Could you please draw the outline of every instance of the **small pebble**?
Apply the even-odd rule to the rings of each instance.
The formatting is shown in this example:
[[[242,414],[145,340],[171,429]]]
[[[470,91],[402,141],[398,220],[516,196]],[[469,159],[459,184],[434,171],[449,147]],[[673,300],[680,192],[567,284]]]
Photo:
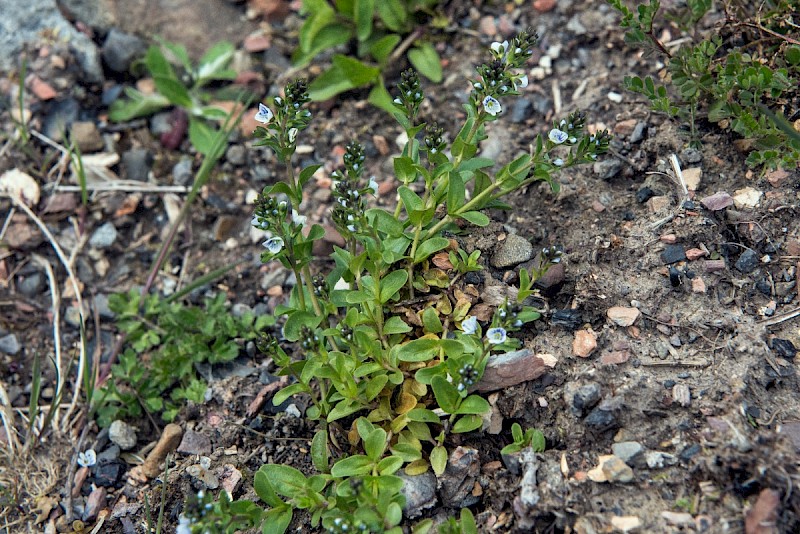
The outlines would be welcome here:
[[[607,316],[616,326],[627,327],[633,325],[638,318],[641,312],[637,308],[620,306],[614,306],[607,311]]]
[[[615,103],[621,103],[623,99],[623,98],[622,94],[618,93],[612,91],[607,94],[608,99]]]
[[[677,244],[666,246],[660,257],[664,264],[671,264],[686,260],[687,259],[683,245]]]
[[[572,346],[573,355],[584,358],[588,357],[597,347],[597,334],[591,330],[580,330],[575,333],[575,336]]]
[[[645,186],[638,190],[636,194],[636,199],[639,204],[647,202],[651,198],[657,194],[650,188]]]
[[[129,450],[136,446],[137,440],[136,431],[134,427],[121,420],[114,420],[110,426],[108,432],[109,440],[123,450]]]
[[[92,248],[99,249],[105,249],[111,247],[117,239],[117,230],[111,222],[106,222],[94,231],[89,240],[89,244]]]
[[[608,180],[612,178],[621,172],[623,168],[623,162],[618,159],[611,157],[603,159],[594,163],[593,168],[594,173],[601,179]]]
[[[735,264],[736,269],[744,274],[748,274],[754,271],[758,267],[759,261],[758,255],[751,249],[746,249],[739,257]]]
[[[8,334],[0,338],[0,352],[11,355],[15,355],[19,353],[21,346],[15,334],[11,333],[13,334]]]
[[[193,164],[191,158],[183,158],[173,166],[172,173],[173,180],[176,185],[188,186],[192,183],[194,176],[192,169]]]
[[[733,198],[726,192],[718,192],[700,200],[700,203],[706,208],[712,211],[720,211],[734,204]]]

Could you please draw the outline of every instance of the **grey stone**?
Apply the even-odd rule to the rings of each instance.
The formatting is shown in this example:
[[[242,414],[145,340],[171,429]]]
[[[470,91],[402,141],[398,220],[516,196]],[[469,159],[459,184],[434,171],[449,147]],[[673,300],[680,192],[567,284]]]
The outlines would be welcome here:
[[[504,141],[497,135],[492,135],[481,143],[481,150],[480,157],[497,160],[501,154],[504,147]]]
[[[668,453],[657,451],[648,451],[645,455],[645,460],[648,467],[652,469],[658,469],[673,465],[677,463],[678,459],[676,456]]]
[[[26,1],[10,0],[0,0],[0,63],[0,71],[9,71],[19,67],[17,62],[26,46],[41,42],[43,32],[56,33],[60,41],[67,42],[86,76],[86,80],[92,83],[103,81],[103,75],[97,48],[89,37],[79,31],[65,19],[58,7],[56,0],[30,0]]]
[[[643,140],[647,129],[647,125],[643,122],[637,122],[631,134],[629,139],[631,143],[637,143]]]
[[[20,293],[27,297],[34,297],[40,294],[44,286],[44,276],[39,272],[34,271],[18,278],[17,287]]]
[[[133,148],[126,151],[122,154],[122,165],[125,171],[125,179],[147,182],[148,178],[149,172],[154,160],[152,153],[148,149],[142,148]]]
[[[96,152],[102,150],[105,145],[102,137],[96,125],[90,121],[77,121],[72,124],[71,131],[71,139],[78,147],[82,153],[87,153]]]
[[[80,112],[80,105],[78,101],[71,97],[59,101],[53,104],[48,111],[43,121],[43,133],[48,137],[58,142],[64,141],[64,133],[69,131],[71,124],[77,120]]]
[[[150,130],[153,135],[159,137],[163,134],[171,132],[173,129],[173,122],[172,111],[160,112],[153,115],[150,121]]]
[[[578,13],[569,20],[566,26],[567,30],[573,33],[577,36],[583,35],[587,33],[587,28],[581,23]]]
[[[235,303],[231,308],[231,312],[234,317],[240,318],[244,316],[245,314],[253,312],[252,308],[246,304],[242,303]]]
[[[103,293],[100,293],[95,296],[94,300],[99,316],[104,319],[114,319],[116,315],[109,307],[109,296]]]
[[[96,463],[105,463],[112,462],[118,459],[120,455],[121,451],[120,446],[113,444],[96,455]]]
[[[692,164],[701,162],[703,158],[703,155],[701,151],[695,148],[690,147],[685,149],[681,152],[681,160],[685,163]]]
[[[133,61],[144,55],[147,47],[145,42],[137,36],[125,33],[113,27],[109,32],[102,46],[102,58],[109,69],[117,73],[127,73]]]
[[[192,183],[194,176],[192,168],[192,160],[189,158],[182,158],[179,162],[174,165],[172,171],[173,182],[178,185],[188,186]]]
[[[634,475],[633,470],[623,461],[615,456],[613,456],[603,462],[601,466],[602,473],[603,473],[609,482],[620,482],[625,483],[633,481]]]
[[[625,442],[613,443],[612,450],[613,454],[623,460],[628,465],[634,466],[635,460],[641,456],[644,451],[644,447],[639,442],[633,441],[629,441]]]
[[[263,55],[263,62],[266,67],[275,70],[283,71],[291,67],[291,62],[281,53],[279,48],[274,46],[266,49]]]
[[[623,168],[623,162],[613,157],[608,157],[594,163],[593,170],[600,179],[608,180],[619,174]]]
[[[526,98],[519,98],[514,101],[514,103],[512,107],[510,119],[512,123],[521,123],[530,117],[534,109],[530,100]]]
[[[176,451],[183,454],[200,455],[208,455],[211,451],[211,443],[209,438],[205,435],[188,429],[183,435],[181,442]]]
[[[2,352],[10,355],[14,355],[18,354],[21,348],[18,340],[14,333],[8,334],[0,338],[0,352]]]
[[[541,98],[536,98],[533,105],[535,110],[538,115],[542,116],[546,116],[553,108],[553,103],[551,99],[547,97]]]
[[[75,306],[70,306],[66,309],[64,317],[66,322],[71,326],[75,328],[80,328],[80,315],[79,308]]]
[[[110,424],[108,435],[111,442],[118,446],[123,450],[129,450],[136,446],[137,440],[136,429],[122,420],[115,420]]]
[[[491,263],[493,267],[500,268],[510,267],[530,260],[533,255],[533,246],[527,239],[515,234],[509,234],[504,242],[503,241],[496,253],[492,256]]]
[[[247,152],[244,146],[237,144],[232,144],[228,149],[225,154],[226,160],[230,163],[234,165],[240,166],[245,164],[247,160]]]
[[[575,415],[579,416],[585,413],[599,402],[601,398],[601,390],[600,385],[594,382],[590,382],[578,387],[572,391],[571,399],[568,399],[568,403],[570,404],[572,411]],[[567,392],[572,388],[567,388]]]
[[[400,492],[405,498],[406,502],[403,510],[406,517],[412,519],[421,515],[423,510],[435,506],[436,502],[436,494],[437,480],[435,475],[430,470],[420,475],[410,476],[402,472],[397,474],[403,481],[403,487]]]
[[[105,223],[94,231],[89,240],[90,246],[97,249],[103,249],[111,247],[117,239],[117,231],[113,224],[110,221]]]
[[[754,271],[758,266],[759,259],[755,251],[748,249],[741,254],[735,264],[735,268],[744,274],[748,274]]]
[[[108,32],[117,22],[116,9],[114,9],[112,0],[59,0],[59,5],[63,7],[73,18],[80,21],[89,26],[102,32]]]

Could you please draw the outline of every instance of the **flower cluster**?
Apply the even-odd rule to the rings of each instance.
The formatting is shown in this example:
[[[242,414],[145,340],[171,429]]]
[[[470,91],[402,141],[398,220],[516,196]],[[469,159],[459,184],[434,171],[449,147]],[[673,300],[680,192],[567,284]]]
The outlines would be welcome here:
[[[276,201],[273,197],[262,195],[256,201],[255,212],[251,224],[255,227],[265,231],[280,231],[282,223],[286,218],[288,210],[288,203],[285,201]],[[284,241],[282,237],[278,236],[274,236],[266,239],[263,244],[267,249],[270,254],[275,255],[281,252],[284,247]]]
[[[611,137],[607,130],[588,136],[581,135],[587,121],[584,111],[577,111],[572,113],[566,118],[559,121],[554,121],[553,126],[547,136],[549,148],[553,148],[560,145],[577,148],[571,150],[565,159],[561,157],[554,158],[550,162],[556,167],[568,166],[579,163],[590,162],[596,160],[598,155],[605,153],[608,149],[609,142]]]
[[[393,102],[394,106],[406,116],[413,120],[418,113],[420,105],[424,98],[419,78],[417,72],[411,69],[407,69],[401,73],[401,80],[398,84],[398,88],[400,92],[398,97],[394,98]]]
[[[491,116],[495,116],[502,112],[500,97],[519,94],[518,89],[525,88],[528,84],[528,76],[515,70],[523,67],[525,63],[532,55],[532,48],[538,40],[538,35],[529,31],[524,31],[510,41],[496,42],[492,43],[490,50],[493,59],[490,63],[480,65],[477,69],[480,79],[472,81],[473,91],[471,95],[471,101],[476,108]]]
[[[318,274],[313,276],[312,281],[312,285],[314,293],[318,298],[324,298],[328,293],[327,289],[327,285],[324,275]]]
[[[347,145],[343,159],[345,166],[345,172],[336,171],[331,175],[334,180],[333,195],[336,202],[332,211],[332,220],[344,235],[357,233],[362,226],[364,214],[366,207],[366,194],[377,194],[378,186],[373,177],[365,188],[360,188],[359,184],[364,168],[363,164],[365,159],[363,147],[357,141]]]
[[[253,118],[264,125],[257,128],[255,132],[258,139],[253,146],[268,146],[273,149],[280,160],[284,162],[294,153],[298,133],[307,127],[311,118],[311,113],[303,107],[309,100],[306,80],[298,79],[286,85],[284,92],[284,97],[277,96],[273,98],[274,109],[260,103],[259,110]]]
[[[306,326],[302,326],[300,334],[300,344],[303,349],[307,351],[315,351],[319,346],[320,337],[312,330]]]
[[[458,370],[459,378],[458,384],[456,386],[459,392],[466,390],[477,382],[480,378],[480,372],[471,364],[465,364]]]
[[[361,533],[366,534],[370,532],[369,528],[363,521],[351,519],[343,517],[336,517],[327,528],[327,532],[334,534]]]
[[[424,139],[424,144],[428,152],[432,155],[443,152],[446,146],[446,144],[443,137],[444,131],[436,122],[434,122],[426,126],[426,131]]]

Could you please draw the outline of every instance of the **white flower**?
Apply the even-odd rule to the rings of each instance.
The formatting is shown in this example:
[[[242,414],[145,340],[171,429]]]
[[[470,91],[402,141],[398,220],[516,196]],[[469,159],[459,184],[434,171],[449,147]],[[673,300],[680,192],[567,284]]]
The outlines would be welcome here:
[[[507,334],[506,330],[501,327],[497,327],[487,330],[486,337],[490,344],[499,344],[505,342],[507,338]]]
[[[393,103],[398,105],[402,105],[402,102],[400,98],[395,98],[393,101]]]
[[[93,449],[90,448],[84,452],[80,452],[78,455],[77,462],[81,467],[90,467],[96,464],[97,460],[96,453]]]
[[[273,113],[270,108],[259,102],[259,110],[254,117],[256,121],[266,124],[270,122],[274,117]]]
[[[306,224],[307,220],[307,216],[301,215],[295,210],[293,208],[292,213],[292,220],[294,224],[299,226],[303,226]]]
[[[556,166],[560,167],[563,166],[564,162],[563,159],[559,158],[556,158],[552,163]]]
[[[176,529],[176,534],[191,534],[191,521],[182,514],[179,517],[179,522]]]
[[[373,175],[372,177],[370,177],[369,183],[367,188],[372,191],[373,195],[377,196],[378,192],[378,184]]]
[[[477,317],[471,315],[464,319],[461,323],[461,327],[463,332],[468,335],[474,334],[477,331],[478,323]]]
[[[566,141],[568,137],[567,133],[561,130],[553,128],[549,133],[548,137],[552,142],[556,144],[560,144]]]
[[[266,240],[262,245],[267,248],[270,253],[274,254],[278,254],[282,249],[284,245],[284,240],[280,237],[273,237]]]
[[[288,131],[288,139],[290,143],[294,144],[296,140],[298,132],[298,128],[290,128]]]
[[[508,49],[509,44],[507,40],[500,42],[493,42],[490,46],[492,51],[494,51],[497,55],[501,56],[501,55],[505,54]]]
[[[498,100],[491,96],[486,96],[483,100],[482,104],[486,112],[491,115],[494,116],[501,112],[502,112],[502,106]]]
[[[517,87],[522,88],[526,88],[528,85],[529,81],[528,80],[528,76],[526,74],[519,78],[519,79],[514,81],[514,86],[516,90]]]

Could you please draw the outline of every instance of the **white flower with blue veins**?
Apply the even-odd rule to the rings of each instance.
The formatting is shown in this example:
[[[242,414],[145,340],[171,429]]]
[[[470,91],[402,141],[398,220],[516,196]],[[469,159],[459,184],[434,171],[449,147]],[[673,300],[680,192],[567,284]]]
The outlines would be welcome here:
[[[378,195],[378,191],[379,187],[377,181],[376,181],[374,176],[370,178],[369,183],[367,188],[371,191],[372,191],[373,195]]]
[[[294,144],[296,140],[298,132],[298,128],[290,128],[287,133],[289,143]]]
[[[564,162],[562,158],[555,158],[552,163],[556,166],[559,167],[563,166]]]
[[[306,224],[307,220],[307,216],[301,215],[295,210],[293,208],[292,213],[292,220],[295,225],[299,226],[303,226]]]
[[[501,327],[490,328],[486,333],[487,341],[491,344],[500,344],[506,341],[507,337],[507,333],[505,329]]]
[[[528,75],[524,75],[519,78],[513,81],[515,90],[517,89],[517,87],[521,88],[525,88],[529,85]]]
[[[548,136],[549,140],[555,144],[561,144],[565,142],[569,137],[567,133],[559,129],[554,128],[549,132]]]
[[[275,236],[277,237],[272,237],[266,240],[262,245],[272,254],[278,254],[282,249],[284,245],[283,238]]]
[[[262,103],[259,103],[259,110],[254,117],[256,121],[266,124],[272,120],[274,116],[272,110],[266,106]]]
[[[498,100],[491,96],[486,96],[482,102],[484,109],[489,115],[496,116],[497,114],[502,112],[502,106]]]
[[[461,328],[464,333],[468,335],[472,335],[477,331],[478,325],[478,320],[476,316],[470,315],[461,322]]]
[[[97,463],[97,459],[96,452],[91,448],[87,450],[78,454],[77,461],[78,465],[82,467],[89,467],[93,466]]]
[[[506,40],[502,42],[493,42],[490,46],[491,50],[498,55],[504,55],[508,49],[509,45],[508,41]]]

